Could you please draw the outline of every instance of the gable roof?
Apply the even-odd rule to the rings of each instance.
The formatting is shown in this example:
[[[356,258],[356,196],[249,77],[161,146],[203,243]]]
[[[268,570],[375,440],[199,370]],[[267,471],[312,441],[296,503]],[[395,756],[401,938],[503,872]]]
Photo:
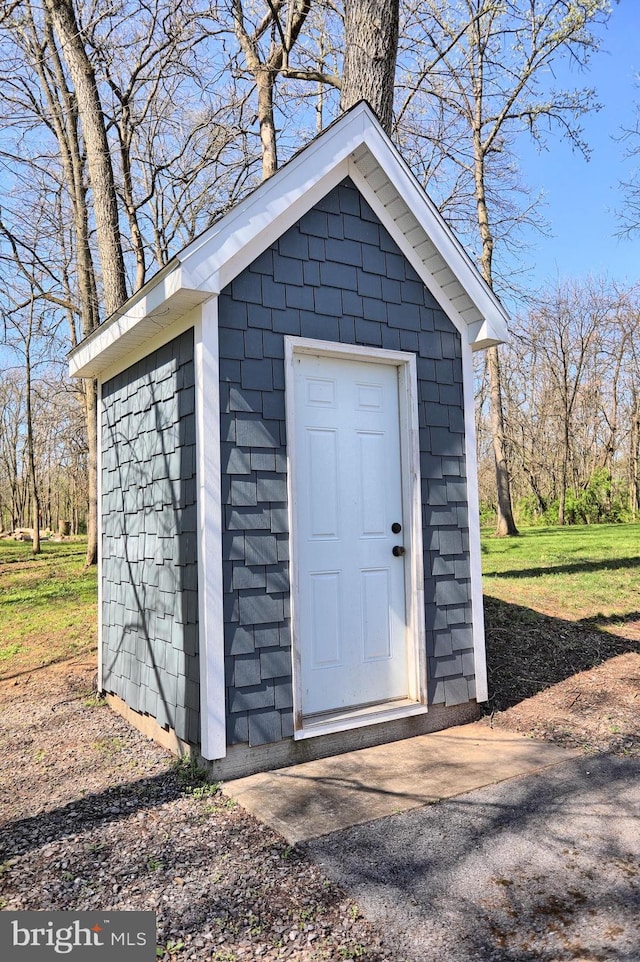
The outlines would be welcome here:
[[[187,246],[156,275],[69,354],[71,376],[96,376],[194,307],[218,293],[346,176],[350,177],[435,298],[475,351],[506,340],[508,315],[395,148],[366,103],[362,101],[338,119],[269,178]]]

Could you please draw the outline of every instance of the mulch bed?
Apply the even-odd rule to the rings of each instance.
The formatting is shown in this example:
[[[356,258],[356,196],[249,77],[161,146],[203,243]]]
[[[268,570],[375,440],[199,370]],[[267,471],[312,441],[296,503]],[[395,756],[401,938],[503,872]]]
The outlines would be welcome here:
[[[485,613],[490,699],[485,707],[491,724],[584,750],[589,753],[608,752],[625,755],[640,754],[640,642],[601,629],[592,622],[571,622],[487,597],[485,601]]]

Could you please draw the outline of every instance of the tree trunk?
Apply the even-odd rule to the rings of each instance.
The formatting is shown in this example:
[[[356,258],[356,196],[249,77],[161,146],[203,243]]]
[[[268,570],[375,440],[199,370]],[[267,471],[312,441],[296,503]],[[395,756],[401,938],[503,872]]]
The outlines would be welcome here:
[[[280,18],[281,9],[285,4],[268,0],[270,14],[252,33],[248,33],[241,0],[232,0],[232,11],[234,22],[234,29],[248,68],[255,81],[258,93],[258,117],[262,153],[263,179],[272,176],[277,169],[277,142],[273,102],[275,82],[281,71],[289,74],[289,55],[296,42],[311,8],[311,0],[294,0],[289,4],[286,22],[284,26]],[[262,61],[258,42],[268,28],[271,32],[271,48],[268,57]],[[317,71],[292,71],[310,79],[317,78]],[[275,44],[276,34],[280,37],[280,44]]]
[[[100,258],[106,314],[110,315],[121,306],[127,297],[125,270],[119,231],[117,200],[109,147],[101,104],[94,71],[83,42],[82,36],[71,0],[44,0],[49,12],[73,81],[84,138],[92,190],[98,249]]]
[[[566,496],[567,485],[566,482],[566,467],[563,463],[561,475],[561,483],[558,504],[558,526],[565,526]]]
[[[91,249],[89,219],[83,152],[81,145],[76,98],[69,88],[55,41],[51,19],[47,16],[45,24],[45,34],[47,45],[43,50],[42,63],[38,63],[36,67],[51,110],[52,121],[59,147],[66,185],[73,211],[78,285],[80,296],[82,334],[87,337],[99,324],[99,314],[95,281],[95,271]],[[50,60],[55,74],[57,90],[50,84],[44,66],[45,59]],[[71,327],[71,346],[76,346],[76,331],[72,322]]]
[[[640,475],[639,466],[640,444],[640,400],[634,391],[631,421],[629,459],[629,506],[633,519],[636,520],[640,499]]]
[[[513,516],[510,481],[506,450],[506,437],[499,356],[497,345],[487,349],[487,361],[489,373],[491,410],[491,428],[496,474],[497,512],[496,534],[501,537],[518,535],[518,531]],[[489,218],[486,198],[484,152],[481,138],[482,122],[482,101],[479,95],[476,101],[476,114],[474,120],[474,172],[478,229],[481,240],[481,272],[488,286],[493,289],[492,267],[494,240]]]
[[[78,115],[75,99],[69,89],[52,32],[52,22],[48,17],[46,24],[47,52],[53,66],[62,103],[54,97],[43,69],[38,66],[42,86],[49,96],[56,136],[59,144],[66,184],[72,207],[76,242],[76,258],[78,285],[80,300],[82,334],[86,337],[98,326],[99,318],[94,266],[90,243],[89,217],[84,179],[83,160],[78,127]],[[95,382],[86,381],[83,386],[87,429],[89,476],[86,565],[94,565],[97,561],[97,515],[95,508],[97,497],[97,474],[94,467],[97,463]],[[75,347],[76,337],[74,323],[70,322],[71,342]]]
[[[27,447],[32,505],[32,520],[33,528],[32,551],[33,555],[41,553],[40,536],[40,502],[36,475],[32,409],[31,358],[30,352],[31,340],[31,327],[33,323],[33,304],[31,308],[30,327],[29,333],[25,340],[25,373],[26,377],[25,390],[26,423],[27,435]]]
[[[491,430],[495,464],[498,510],[496,533],[500,537],[517,535],[518,531],[512,513],[510,481],[506,452],[503,408],[499,356],[497,347],[489,347],[487,352],[490,386],[491,414]]]
[[[510,481],[506,450],[506,443],[499,355],[497,345],[487,349],[487,363],[489,372],[491,411],[490,417],[496,476],[497,508],[497,521],[496,534],[501,537],[518,535],[518,531],[513,517]],[[484,166],[478,134],[476,154],[476,192],[478,225],[482,243],[481,265],[482,273],[488,285],[492,288],[492,262],[494,242],[488,216],[484,183]]]
[[[399,0],[345,0],[345,48],[340,107],[345,112],[362,98],[369,103],[387,134],[391,134],[393,117],[393,101],[399,25]]]
[[[127,297],[125,268],[119,229],[117,200],[113,171],[101,104],[94,71],[84,45],[71,0],[45,0],[45,5],[60,41],[62,52],[72,78],[84,140],[91,187],[106,314],[110,315],[122,305]],[[87,336],[98,323],[97,303],[93,267],[88,239],[88,218],[80,158],[74,136],[68,136],[68,168],[69,190],[72,198],[77,239],[79,285],[82,303],[83,333]],[[95,564],[97,559],[97,416],[95,381],[85,381],[85,402],[87,417],[88,459],[88,478],[89,484],[87,530],[88,539],[86,565]]]
[[[133,180],[131,168],[131,141],[132,137],[131,124],[131,110],[128,101],[122,103],[122,114],[118,130],[120,141],[120,151],[122,170],[122,185],[123,199],[129,223],[131,234],[131,241],[136,261],[136,271],[135,290],[137,291],[144,285],[146,272],[146,268],[143,237],[141,233],[134,201]]]
[[[536,477],[531,469],[526,466],[525,465],[524,470],[528,479],[530,486],[536,500],[538,513],[542,517],[547,509],[547,503],[545,498],[539,488]]]
[[[276,133],[274,116],[273,95],[275,75],[267,66],[260,66],[255,73],[258,92],[258,112],[260,136],[262,153],[262,175],[264,181],[275,173],[278,167]]]
[[[570,422],[570,412],[567,406],[565,410],[565,419],[563,427],[563,450],[561,456],[561,467],[560,488],[558,514],[558,525],[564,526],[566,522],[566,498],[568,486],[569,463],[571,439]]]

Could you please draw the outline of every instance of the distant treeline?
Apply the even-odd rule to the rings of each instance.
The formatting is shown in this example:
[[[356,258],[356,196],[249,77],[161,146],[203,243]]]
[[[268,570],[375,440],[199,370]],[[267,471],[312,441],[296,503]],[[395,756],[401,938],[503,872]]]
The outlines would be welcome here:
[[[640,387],[640,288],[622,290],[602,279],[566,282],[541,296],[526,316],[513,320],[511,342],[500,350],[509,465],[515,513],[519,521],[567,524],[636,520],[639,505]],[[490,514],[495,508],[493,457],[487,417],[487,393],[484,370],[480,369],[477,418],[480,465],[480,496],[484,514]]]

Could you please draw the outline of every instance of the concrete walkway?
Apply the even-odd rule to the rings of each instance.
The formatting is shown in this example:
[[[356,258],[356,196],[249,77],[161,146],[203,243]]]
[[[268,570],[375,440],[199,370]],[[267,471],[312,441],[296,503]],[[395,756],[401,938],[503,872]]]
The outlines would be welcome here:
[[[226,782],[223,792],[286,838],[290,844],[306,841],[390,815],[398,814],[522,775],[529,775],[560,764],[574,757],[577,753],[543,742],[538,742],[517,734],[491,728],[485,723],[478,722],[429,734]]]

